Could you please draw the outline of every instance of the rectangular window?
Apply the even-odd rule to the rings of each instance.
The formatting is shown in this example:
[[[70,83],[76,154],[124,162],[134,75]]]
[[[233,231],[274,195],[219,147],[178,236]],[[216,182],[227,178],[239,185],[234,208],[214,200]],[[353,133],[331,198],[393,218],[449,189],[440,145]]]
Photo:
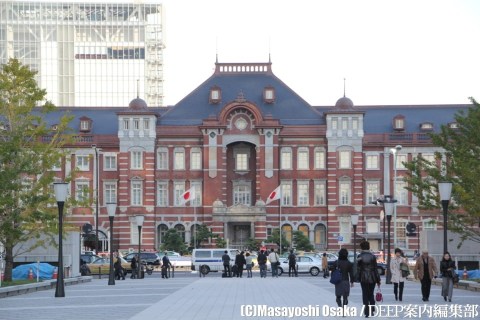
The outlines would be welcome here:
[[[292,187],[291,183],[282,183],[281,186],[281,192],[282,196],[281,200],[282,202],[282,206],[291,206],[292,204]]]
[[[437,225],[435,220],[426,220],[428,221],[423,221],[423,230],[435,230],[437,229]],[[419,232],[419,230],[416,231]]]
[[[406,184],[406,182],[402,181],[396,181],[395,186],[395,199],[397,199],[397,205],[407,205],[408,203],[408,192],[406,188],[405,190]]]
[[[185,170],[185,155],[184,150],[175,150],[174,153],[174,170]]]
[[[117,187],[116,182],[105,182],[104,185],[104,204],[109,203],[117,203]]]
[[[138,242],[139,238],[138,227],[134,218],[130,225],[130,233],[131,237],[130,241],[132,245],[136,245],[140,244]],[[143,238],[144,232],[141,232],[141,241],[143,244]]]
[[[190,163],[190,169],[193,170],[200,170],[201,168],[201,153],[199,150],[195,150],[191,152]]]
[[[352,121],[352,129],[354,130],[358,130],[358,125],[359,121],[358,123],[358,118],[353,118]]]
[[[140,119],[134,118],[133,121],[133,129],[137,131],[140,130]]]
[[[76,158],[76,168],[80,171],[89,171],[90,161],[90,156],[88,155],[77,155]]]
[[[191,182],[190,184],[190,188],[195,190],[195,199],[191,201],[190,202],[190,206],[193,206],[198,207],[202,205],[202,192],[201,183],[199,182]]]
[[[75,184],[75,197],[76,201],[82,202],[90,200],[89,199],[89,182],[87,181],[76,181]]]
[[[367,229],[367,233],[376,233],[380,232],[380,225],[378,221],[368,221],[366,225]]]
[[[318,206],[325,205],[326,201],[325,203],[326,193],[325,182],[321,181],[316,181],[315,184],[315,205]]]
[[[407,155],[405,154],[397,154],[396,157],[396,169],[404,170],[406,169],[403,163],[406,162],[407,162]]]
[[[157,153],[157,168],[160,170],[167,170],[168,168],[168,150],[166,149],[159,149]]]
[[[104,158],[104,170],[116,170],[117,168],[117,159],[116,155],[105,155]]]
[[[351,221],[348,220],[350,219],[340,218],[340,222],[339,220],[340,225],[339,232],[343,239],[342,243],[350,243],[351,241],[351,234],[353,231],[353,229],[351,225]]]
[[[157,186],[157,206],[162,207],[167,207],[168,205],[168,182],[159,182]]]
[[[332,118],[331,124],[332,130],[337,130],[338,126],[338,122],[337,118]]]
[[[339,168],[343,169],[347,169],[351,168],[351,152],[349,151],[340,151],[339,154]]]
[[[142,181],[132,181],[131,184],[131,205],[134,206],[141,206],[142,204],[142,194],[143,196],[142,187]]]
[[[177,206],[184,206],[184,204],[181,198],[183,194],[185,191],[185,183],[183,182],[175,182],[174,185],[174,205]]]
[[[297,162],[298,160],[297,166],[298,170],[308,170],[309,168],[309,157],[308,150],[306,149],[302,149],[298,151],[298,157]]]
[[[281,154],[281,169],[286,170],[291,170],[292,168],[292,154],[290,149],[282,149]]]
[[[237,153],[235,157],[236,170],[241,171],[247,171],[248,169],[248,155],[245,153]]]
[[[143,152],[141,151],[132,151],[131,154],[131,169],[142,169],[143,167]]]
[[[350,203],[351,194],[350,181],[341,181],[340,184],[339,188],[340,192],[340,205],[349,205]]]
[[[90,128],[89,121],[84,120],[80,122],[80,126],[81,126],[80,130],[83,131],[88,131]]]
[[[251,205],[251,190],[250,186],[246,185],[236,185],[233,190],[234,192],[233,197],[233,201],[234,205],[241,204],[249,206]]]
[[[397,220],[396,226],[397,242],[396,246],[402,248],[407,248],[406,227],[406,222],[404,221],[399,221]]]
[[[51,170],[52,171],[61,171],[62,169],[62,160],[60,159],[52,165]]]
[[[150,120],[148,118],[144,118],[146,119],[143,119],[143,129],[145,130],[149,130],[150,128]]]
[[[125,130],[129,130],[129,119],[124,119],[123,122],[123,129]]]
[[[377,155],[366,155],[366,169],[369,170],[375,169],[379,169],[379,156]]]
[[[342,130],[347,130],[348,128],[348,119],[346,118],[342,118]]]
[[[299,181],[297,184],[297,205],[300,206],[308,206],[309,204],[309,185],[308,181]]]
[[[375,181],[367,181],[366,184],[366,204],[368,205],[377,200],[379,196],[379,182]]]
[[[315,150],[315,169],[325,169],[325,151],[323,150]]]

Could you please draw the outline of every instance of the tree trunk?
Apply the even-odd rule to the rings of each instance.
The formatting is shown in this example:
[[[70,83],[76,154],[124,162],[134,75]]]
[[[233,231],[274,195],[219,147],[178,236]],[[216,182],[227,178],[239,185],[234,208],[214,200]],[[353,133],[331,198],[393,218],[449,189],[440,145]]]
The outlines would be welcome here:
[[[12,281],[13,260],[13,245],[7,244],[6,243],[5,250],[5,261],[6,261],[4,273],[4,281]]]

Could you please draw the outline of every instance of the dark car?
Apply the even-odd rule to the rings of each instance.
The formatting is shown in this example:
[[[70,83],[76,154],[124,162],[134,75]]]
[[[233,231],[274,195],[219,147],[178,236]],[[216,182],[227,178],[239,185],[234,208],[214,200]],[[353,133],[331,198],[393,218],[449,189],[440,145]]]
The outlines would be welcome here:
[[[81,254],[80,257],[81,261],[83,260],[84,263],[89,264],[98,259],[101,258],[100,256],[91,254]]]
[[[156,252],[141,252],[140,257],[142,262],[146,262],[148,266],[149,265],[160,265],[161,263],[161,259]],[[124,257],[125,260],[130,263],[133,257],[139,254],[134,252],[129,254],[125,256]]]

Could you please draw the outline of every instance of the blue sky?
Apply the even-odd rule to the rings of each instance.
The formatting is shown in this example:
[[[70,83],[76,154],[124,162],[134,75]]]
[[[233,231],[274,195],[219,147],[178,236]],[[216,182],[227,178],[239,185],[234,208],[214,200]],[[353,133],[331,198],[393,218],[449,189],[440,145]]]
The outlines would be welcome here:
[[[470,0],[407,0],[399,1],[377,0],[366,1],[354,0],[298,0],[294,1],[278,0],[245,0],[241,1],[225,0],[163,0],[166,11],[165,64],[165,103],[172,106],[213,74],[216,54],[221,62],[266,62],[271,54],[273,72],[308,102],[312,105],[334,105],[337,99],[343,95],[344,78],[346,78],[346,94],[356,105],[407,104],[436,104],[469,103],[468,97],[472,96],[480,101],[480,1]]]

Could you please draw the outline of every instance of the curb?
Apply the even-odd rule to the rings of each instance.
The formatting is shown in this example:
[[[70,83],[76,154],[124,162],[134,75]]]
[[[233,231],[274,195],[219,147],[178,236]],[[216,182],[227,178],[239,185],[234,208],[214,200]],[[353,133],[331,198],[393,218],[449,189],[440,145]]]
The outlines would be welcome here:
[[[52,289],[56,287],[57,280],[47,280],[45,281],[36,283],[26,284],[8,287],[0,288],[0,298],[4,298],[33,292]],[[64,279],[65,286],[77,284],[87,282],[91,282],[92,278],[91,276],[81,276],[79,277],[75,277]]]
[[[480,283],[473,281],[464,280],[460,280],[458,284],[454,284],[454,288],[478,292],[480,291]],[[431,280],[433,285],[441,286],[442,284],[442,279],[440,278],[435,278]],[[420,282],[419,280],[415,279],[407,279],[413,282]]]

